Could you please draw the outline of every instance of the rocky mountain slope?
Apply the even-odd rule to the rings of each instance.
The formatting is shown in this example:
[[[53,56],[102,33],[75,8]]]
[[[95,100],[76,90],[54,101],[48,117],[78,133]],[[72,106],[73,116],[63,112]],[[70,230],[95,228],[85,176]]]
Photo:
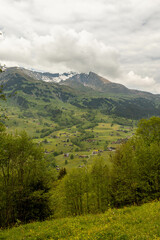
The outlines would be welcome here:
[[[146,92],[134,90],[131,90],[121,84],[114,83],[92,72],[88,74],[83,73],[79,74],[73,73],[56,74],[48,73],[42,73],[16,67],[6,69],[0,76],[0,83],[3,84],[6,92],[13,95],[17,92],[16,96],[14,96],[12,100],[17,106],[29,108],[31,106],[44,105],[47,103],[52,103],[53,99],[55,105],[66,103],[81,109],[98,109],[101,113],[134,119],[138,119],[155,115],[160,115],[160,95],[156,95]]]

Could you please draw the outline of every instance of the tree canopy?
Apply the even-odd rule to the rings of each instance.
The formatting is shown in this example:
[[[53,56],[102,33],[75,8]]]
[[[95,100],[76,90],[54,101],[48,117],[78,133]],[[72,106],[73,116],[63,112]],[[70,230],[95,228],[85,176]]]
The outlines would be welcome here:
[[[153,142],[160,142],[160,118],[158,117],[151,117],[151,118],[147,120],[148,119],[143,119],[139,121],[137,131],[137,136],[142,137],[145,142],[149,144]]]
[[[29,138],[25,132],[23,132],[20,134],[7,134],[3,128],[0,134],[0,214],[0,226],[5,226],[10,225],[14,223],[18,220],[23,222],[27,222],[31,220],[42,220],[46,218],[50,214],[49,203],[49,193],[51,177],[51,172],[44,158],[44,154],[42,149]]]

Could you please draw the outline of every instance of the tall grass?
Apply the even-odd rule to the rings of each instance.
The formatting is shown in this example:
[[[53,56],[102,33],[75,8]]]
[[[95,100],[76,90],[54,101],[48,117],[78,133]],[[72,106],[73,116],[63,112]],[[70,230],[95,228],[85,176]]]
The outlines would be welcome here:
[[[54,220],[50,220],[43,222],[36,222],[24,225],[10,229],[0,231],[0,239],[17,240],[35,240],[58,239],[84,239],[84,240],[88,239],[92,240],[97,239],[101,240],[106,239],[128,240],[126,239],[153,240],[160,239],[160,202],[151,202],[138,207],[137,206],[127,207],[120,209],[109,209],[106,213],[97,215],[89,215],[72,218],[65,218]]]

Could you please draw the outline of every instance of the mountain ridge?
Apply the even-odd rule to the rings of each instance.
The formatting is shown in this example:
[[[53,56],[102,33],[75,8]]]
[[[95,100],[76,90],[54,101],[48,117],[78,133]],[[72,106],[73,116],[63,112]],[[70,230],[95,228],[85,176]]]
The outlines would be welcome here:
[[[73,106],[79,109],[97,110],[106,115],[112,115],[134,119],[138,119],[155,115],[160,116],[160,95],[155,95],[151,93],[136,90],[132,90],[127,88],[121,84],[114,83],[92,72],[88,74],[85,73],[75,74],[71,77],[66,73],[67,80],[62,80],[59,82],[52,81],[48,82],[43,80],[44,73],[39,73],[37,78],[37,72],[19,68],[9,68],[0,75],[0,84],[4,84],[4,89],[7,94],[12,95],[16,92],[18,93],[12,99],[13,103],[19,107],[30,110],[30,107],[34,107],[36,112],[36,106],[40,108],[43,106],[43,113],[46,109],[46,104],[54,105],[54,112],[57,105],[61,105],[62,107],[65,102],[69,106]],[[48,78],[56,78],[58,74],[45,73]],[[52,106],[48,109],[52,109]]]
[[[17,72],[23,75],[30,77],[31,79],[44,81],[45,82],[53,83],[57,83],[61,85],[66,85],[76,89],[76,86],[78,89],[81,85],[81,88],[86,89],[82,87],[85,87],[90,88],[98,92],[105,93],[122,94],[126,95],[130,94],[137,95],[141,95],[160,96],[160,94],[155,94],[141,90],[131,89],[128,88],[122,84],[113,82],[93,72],[85,73],[80,73],[72,72],[64,73],[60,74],[60,73],[39,72],[31,70],[25,68],[15,67],[10,67],[12,68],[7,68],[5,72],[1,74],[0,79],[1,80],[6,77],[5,74],[6,72],[6,76],[9,73],[13,74],[13,73]]]

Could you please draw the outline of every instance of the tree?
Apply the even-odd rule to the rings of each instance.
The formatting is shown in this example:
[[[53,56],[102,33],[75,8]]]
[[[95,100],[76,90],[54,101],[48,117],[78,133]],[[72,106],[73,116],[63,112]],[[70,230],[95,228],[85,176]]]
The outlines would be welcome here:
[[[147,120],[145,119],[140,120],[138,124],[137,133],[136,131],[137,136],[143,138],[146,143],[149,144],[156,141],[156,142],[160,142],[160,118],[158,117],[151,117],[151,118]]]
[[[0,219],[0,226],[7,226],[15,223],[17,219],[23,222],[27,222],[31,220],[42,220],[46,218],[50,214],[49,201],[49,193],[51,177],[51,172],[48,167],[44,158],[43,150],[37,145],[32,142],[25,132],[21,133],[20,135],[16,134],[17,135],[8,134],[4,131],[0,133],[0,208],[1,212]]]
[[[67,173],[66,168],[61,168],[59,172],[58,180],[59,178],[59,180],[63,178]]]
[[[134,148],[135,148],[134,153],[134,161],[138,163],[137,164],[138,168],[137,167],[138,182],[136,190],[136,201],[137,203],[146,202],[155,199],[159,199],[160,195],[160,152],[159,143],[154,141],[149,146],[147,142],[142,139],[136,139],[135,145]]]
[[[49,195],[50,183],[52,179],[51,175],[52,173],[51,169],[48,165],[44,158],[44,154],[42,149],[37,145],[32,142],[25,132],[16,135],[6,133],[4,125],[0,123],[0,227],[5,227],[14,224],[18,220],[23,222],[27,222],[31,220],[42,220],[46,218],[50,214],[49,199]],[[0,99],[6,100],[5,95],[3,91],[3,86],[1,86],[0,91]],[[0,67],[0,73],[2,70]]]
[[[112,201],[114,206],[119,207],[125,205],[136,203],[138,204],[152,200],[160,198],[160,150],[159,146],[160,142],[160,118],[156,117],[153,117],[147,120],[144,119],[139,122],[135,137],[131,139],[125,144],[120,147],[112,158],[113,165],[112,178]]]
[[[65,196],[67,209],[69,214],[74,215],[79,215],[83,214],[84,210],[84,202],[83,198],[85,191],[85,173],[83,169],[75,169],[64,179],[65,187]]]
[[[96,212],[103,212],[107,209],[110,199],[109,189],[110,183],[110,179],[109,170],[107,166],[102,159],[97,159],[94,163],[92,167],[90,175],[91,181],[91,192],[93,204],[93,211]]]
[[[111,160],[113,164],[112,171],[112,187],[111,191],[112,199],[112,206],[120,207],[123,206],[131,204],[135,202],[135,197],[137,185],[137,174],[138,168],[137,163],[134,158],[134,141],[131,140],[126,143],[120,146],[120,147],[112,157],[111,155]]]

